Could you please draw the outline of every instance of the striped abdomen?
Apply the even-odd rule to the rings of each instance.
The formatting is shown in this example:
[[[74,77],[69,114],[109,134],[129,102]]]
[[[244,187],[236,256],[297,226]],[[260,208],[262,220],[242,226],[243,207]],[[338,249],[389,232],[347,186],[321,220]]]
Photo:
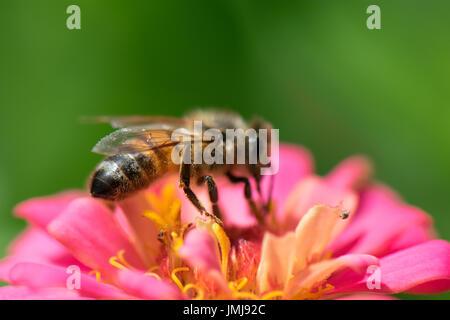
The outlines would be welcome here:
[[[118,154],[108,157],[100,163],[94,172],[91,180],[90,191],[92,196],[112,200],[119,200],[125,198],[134,193],[147,187],[158,178],[170,171],[177,168],[170,159],[170,150],[162,150],[167,148],[162,149],[139,153],[130,153]]]

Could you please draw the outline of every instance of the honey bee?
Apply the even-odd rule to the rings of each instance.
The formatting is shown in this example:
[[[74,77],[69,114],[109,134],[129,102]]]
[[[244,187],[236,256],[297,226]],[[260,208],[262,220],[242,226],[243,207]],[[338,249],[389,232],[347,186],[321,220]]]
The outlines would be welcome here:
[[[100,140],[91,151],[108,156],[96,167],[91,176],[90,185],[90,192],[93,197],[115,201],[120,200],[148,187],[158,179],[170,173],[179,172],[179,185],[183,190],[186,196],[201,213],[220,222],[220,211],[218,205],[218,190],[212,175],[220,174],[224,175],[233,183],[242,183],[244,187],[244,195],[252,211],[258,219],[262,219],[261,210],[253,199],[249,177],[255,179],[257,191],[261,196],[261,168],[269,166],[259,160],[250,162],[249,154],[250,138],[246,137],[244,142],[245,154],[244,162],[236,162],[238,142],[231,145],[226,143],[225,138],[227,129],[253,129],[257,134],[255,138],[258,143],[260,138],[259,129],[266,129],[270,132],[271,124],[257,117],[248,123],[236,112],[222,110],[208,109],[193,111],[181,118],[160,116],[99,117],[95,120],[102,122],[109,122],[114,127],[118,129]],[[203,162],[199,164],[184,161],[187,156],[193,156],[193,151],[188,149],[181,150],[181,164],[173,161],[174,148],[181,143],[173,140],[173,133],[183,127],[182,139],[187,137],[195,142],[199,142],[203,151],[208,144],[215,143],[216,150],[220,150],[222,154],[216,155],[222,160],[209,164]],[[199,185],[206,184],[213,211],[209,213],[197,197],[191,188],[191,179],[196,179]],[[207,129],[218,130],[222,138],[208,137],[204,134]],[[195,132],[194,122],[201,121],[202,125],[202,132]],[[233,148],[234,161],[226,161],[225,156]],[[267,147],[270,147],[270,134],[267,138]],[[270,192],[266,202],[270,202]]]

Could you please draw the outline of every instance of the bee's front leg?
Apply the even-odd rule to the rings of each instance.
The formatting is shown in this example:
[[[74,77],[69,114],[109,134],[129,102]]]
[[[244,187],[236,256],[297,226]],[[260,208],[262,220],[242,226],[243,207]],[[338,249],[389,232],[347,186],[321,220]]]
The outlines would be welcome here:
[[[203,206],[200,201],[190,187],[191,171],[191,164],[183,162],[180,167],[179,182],[180,186],[183,190],[187,197],[191,202],[200,212],[200,213],[210,217],[215,220],[218,224],[223,225],[222,221],[214,214],[209,213]]]
[[[220,209],[218,205],[218,193],[217,186],[213,178],[209,175],[206,175],[201,177],[197,180],[198,184],[207,183],[207,187],[210,200],[212,204],[213,213],[216,217],[220,218],[221,216]]]

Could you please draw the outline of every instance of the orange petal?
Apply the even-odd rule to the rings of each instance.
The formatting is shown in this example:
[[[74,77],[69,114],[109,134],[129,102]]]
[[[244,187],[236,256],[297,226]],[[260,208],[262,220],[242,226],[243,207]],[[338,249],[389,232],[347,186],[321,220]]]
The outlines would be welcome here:
[[[280,237],[269,233],[264,234],[261,252],[261,258],[256,277],[257,281],[257,286],[260,293],[277,288],[283,288],[289,279],[290,273],[290,267],[292,264],[294,258],[295,248],[295,236],[294,232],[289,232]]]
[[[309,263],[317,261],[321,257],[325,247],[333,237],[333,233],[335,229],[346,223],[340,216],[342,208],[338,207],[333,208],[323,205],[316,205],[307,212],[298,225],[295,231],[295,241],[296,245],[295,250],[295,263],[291,268],[291,274],[294,274],[304,269]]]

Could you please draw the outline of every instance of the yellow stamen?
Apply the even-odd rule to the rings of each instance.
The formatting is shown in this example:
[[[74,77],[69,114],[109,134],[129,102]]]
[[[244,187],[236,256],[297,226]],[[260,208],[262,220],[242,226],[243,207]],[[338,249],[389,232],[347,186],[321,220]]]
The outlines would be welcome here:
[[[127,267],[130,268],[132,268],[132,266],[125,260],[123,254],[124,256],[125,250],[124,251],[123,249],[118,252],[118,257],[121,263]]]
[[[241,278],[243,279],[238,280],[238,281],[235,288],[238,292],[239,291],[247,284],[248,280],[246,277]]]
[[[169,183],[164,186],[164,187],[161,193],[161,196],[158,197],[158,196],[152,193],[148,193],[146,196],[148,201],[153,209],[157,212],[161,214],[167,214],[170,210],[171,205],[174,201],[175,190],[173,184]]]
[[[181,218],[180,220],[181,206],[181,201],[180,199],[177,199],[173,200],[170,206],[167,216],[167,220],[171,222],[174,226],[176,229],[180,228]]]
[[[109,263],[115,267],[119,269],[126,270],[124,269],[128,269],[126,267],[118,262],[117,261],[118,258],[116,256],[112,256],[109,260]]]
[[[150,210],[147,210],[142,213],[142,215],[147,218],[148,218],[155,223],[155,224],[159,229],[163,229],[167,228],[167,223],[163,218],[162,216],[155,212]]]
[[[190,283],[185,286],[184,285],[183,292],[185,295],[189,289],[195,289],[195,293],[196,293],[194,300],[202,300],[204,296],[204,292],[201,288],[194,284]]]
[[[160,268],[158,267],[160,266],[156,265],[152,267],[147,270],[147,272],[151,272],[156,270]]]
[[[221,252],[221,265],[223,274],[227,277],[228,265],[228,258],[231,246],[230,241],[228,237],[223,229],[219,224],[215,223],[212,225],[212,229],[218,241]]]
[[[176,273],[184,271],[189,271],[189,268],[187,267],[178,267],[180,268],[175,268],[171,273],[171,277],[172,279],[179,288],[181,290],[183,290],[183,285],[180,280],[177,276]]]
[[[117,256],[113,256],[109,258],[109,263],[115,267],[119,269],[125,269],[130,268],[128,269],[133,269],[133,267],[125,260],[124,256],[125,250],[121,249],[117,254]]]
[[[96,270],[93,270],[88,273],[90,275],[95,274],[96,278],[97,281],[102,282],[101,277],[101,276],[100,272]]]
[[[327,283],[324,289],[322,285],[318,287],[316,292],[311,292],[306,289],[301,289],[298,293],[293,296],[293,299],[300,299],[304,300],[307,299],[312,300],[316,300],[320,298],[323,294],[324,293],[334,289],[334,285],[333,287],[332,285]]]
[[[161,202],[155,194],[150,193],[146,195],[147,197],[148,202],[149,202],[151,207],[160,212],[161,212],[163,208],[162,207]]]
[[[181,219],[180,215],[181,211],[181,200],[175,198],[175,190],[173,184],[169,184],[165,185],[159,196],[149,193],[147,197],[153,210],[147,210],[142,213],[143,216],[151,220],[161,231],[163,236],[160,239],[167,249],[171,252],[175,251],[182,246],[182,239],[186,230],[181,227]]]
[[[270,300],[276,297],[283,297],[284,293],[283,291],[279,291],[275,290],[267,293],[261,297],[261,300]]]
[[[164,204],[171,203],[173,199],[175,191],[173,184],[169,183],[165,185],[162,191],[162,201]]]
[[[143,275],[148,276],[152,276],[158,279],[159,280],[161,280],[160,276],[157,274],[153,272],[147,272]]]
[[[260,299],[256,294],[249,292],[235,292],[234,295],[235,298],[240,299],[258,300]]]
[[[186,228],[187,230],[186,225],[181,229],[180,236],[178,233],[174,232],[171,233],[172,241],[172,247],[175,252],[177,252],[179,248],[181,248],[183,244],[184,236]]]

